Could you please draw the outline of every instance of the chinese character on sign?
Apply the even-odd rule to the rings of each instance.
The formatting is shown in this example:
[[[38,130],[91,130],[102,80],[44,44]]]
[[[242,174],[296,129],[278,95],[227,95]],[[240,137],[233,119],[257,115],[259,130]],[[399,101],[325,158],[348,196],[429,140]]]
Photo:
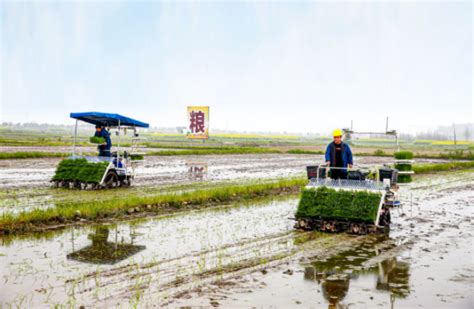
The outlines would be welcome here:
[[[192,133],[197,133],[201,132],[204,133],[205,131],[205,114],[201,111],[191,111],[190,116],[190,127],[189,127]]]
[[[209,106],[187,106],[187,122],[188,120],[187,128],[186,137],[192,139],[202,139],[204,140],[209,138]]]

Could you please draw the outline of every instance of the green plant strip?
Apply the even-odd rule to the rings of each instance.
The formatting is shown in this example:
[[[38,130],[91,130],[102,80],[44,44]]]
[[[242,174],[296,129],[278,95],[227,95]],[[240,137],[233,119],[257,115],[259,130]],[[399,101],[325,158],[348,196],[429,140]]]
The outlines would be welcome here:
[[[21,159],[42,158],[46,158],[53,157],[51,158],[62,157],[66,157],[70,155],[70,153],[44,152],[36,151],[34,152],[10,152],[0,153],[0,160],[13,159]]]
[[[302,193],[295,217],[298,218],[312,218],[323,219],[342,220],[356,222],[374,223],[375,222],[381,197],[381,194],[373,192],[336,190],[325,187],[320,187],[316,189],[305,189]]]
[[[105,139],[103,137],[93,136],[91,138],[90,136],[89,142],[95,144],[101,144],[105,142]]]
[[[127,214],[130,209],[137,209],[156,214],[170,213],[185,207],[216,205],[232,201],[243,200],[282,193],[293,193],[308,183],[304,177],[295,179],[285,180],[261,184],[231,185],[208,189],[198,190],[190,192],[150,196],[131,196],[126,194],[106,200],[70,203],[46,209],[36,209],[32,211],[15,214],[6,213],[0,217],[0,234],[32,231],[38,226],[42,226],[73,223],[80,218],[90,220],[107,217],[118,218]]]
[[[451,163],[447,163],[425,164],[415,165],[413,166],[413,170],[416,174],[431,173],[429,172],[447,171],[461,169],[469,169],[474,168],[474,162],[449,162]]]
[[[143,160],[144,158],[144,156],[142,155],[136,154],[132,154],[131,156],[130,154],[130,159],[133,160]]]
[[[321,150],[317,151],[301,149],[291,149],[286,152],[289,154],[310,154],[321,155],[325,153]]]
[[[156,151],[145,154],[146,155],[163,156],[186,155],[216,155],[239,154],[254,154],[277,153],[297,154],[306,155],[321,155],[325,152],[321,150],[291,149],[286,151],[272,148],[260,147],[224,147],[194,146],[166,146],[154,145],[158,148],[168,149],[166,148],[182,149],[184,150],[174,150]],[[34,151],[32,152],[20,152],[0,153],[0,160],[5,159],[24,159],[37,158],[60,157],[66,157],[70,155],[70,153],[53,153],[38,151]],[[417,154],[418,158],[470,160],[474,160],[474,152],[469,152],[465,153],[460,150],[459,154],[454,154],[450,153],[446,154],[442,153],[436,155],[422,154]],[[382,150],[376,150],[372,153],[366,153],[364,152],[354,153],[354,156],[370,156],[387,157],[392,156],[392,154],[383,152]],[[91,144],[85,143],[77,143],[78,145],[87,146]],[[123,143],[122,146],[126,147],[130,145]],[[91,153],[88,155],[97,155],[97,153]],[[133,159],[137,160],[141,159]]]
[[[412,176],[409,174],[400,174],[399,176],[398,174],[398,178],[397,182],[400,183],[408,183],[412,182]]]

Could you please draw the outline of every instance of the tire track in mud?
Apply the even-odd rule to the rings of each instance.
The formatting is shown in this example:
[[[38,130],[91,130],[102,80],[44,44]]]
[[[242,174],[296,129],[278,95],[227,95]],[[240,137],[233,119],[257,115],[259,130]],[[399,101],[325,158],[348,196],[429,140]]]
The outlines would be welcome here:
[[[116,269],[112,269],[104,273],[100,273],[101,278],[107,277],[108,281],[101,280],[100,289],[114,290],[113,294],[105,295],[89,304],[93,306],[116,305],[120,303],[113,303],[118,299],[124,299],[131,300],[138,295],[144,295],[150,301],[147,305],[163,306],[170,305],[175,297],[181,297],[202,286],[241,277],[255,271],[263,271],[282,264],[296,257],[300,257],[310,248],[317,250],[322,254],[330,252],[326,248],[335,244],[334,238],[338,238],[340,244],[348,246],[355,241],[346,235],[333,235],[315,238],[308,248],[298,248],[293,243],[299,239],[311,238],[311,232],[297,232],[291,231],[280,234],[270,235],[261,238],[234,244],[169,260],[144,264],[132,264]],[[79,293],[84,295],[86,299],[93,299],[88,293],[94,293],[96,273],[91,273],[83,276],[83,280],[74,282],[83,288]],[[202,268],[198,267],[201,260],[209,263]],[[149,291],[153,291],[151,295],[146,295]],[[72,283],[71,279],[65,283]]]
[[[201,284],[225,277],[228,272],[233,274],[239,270],[247,272],[249,268],[267,265],[276,257],[281,258],[292,254],[291,243],[291,233],[285,233],[281,235],[273,235],[250,241],[230,245],[162,261],[142,264],[131,264],[118,269],[112,269],[104,273],[100,272],[100,286],[96,286],[95,281],[96,274],[92,273],[84,276],[84,280],[74,283],[84,287],[79,293],[84,294],[94,291],[90,287],[102,289],[113,290],[113,294],[107,295],[97,303],[92,303],[88,305],[101,305],[117,299],[129,299],[133,297],[133,293],[142,293],[148,290],[152,290],[159,294],[178,294],[194,288],[196,283]],[[136,285],[137,280],[146,284]],[[85,295],[85,299],[92,299],[89,295]]]
[[[111,276],[115,279],[102,287],[117,285],[116,293],[106,297],[94,305],[108,303],[116,299],[128,299],[139,298],[148,305],[155,303],[156,299],[160,299],[160,305],[172,305],[175,299],[185,299],[193,292],[197,293],[206,285],[232,281],[259,270],[277,268],[286,263],[297,261],[303,263],[319,258],[332,256],[340,252],[371,241],[372,236],[352,237],[345,235],[318,235],[315,240],[309,237],[315,233],[288,232],[281,235],[271,235],[243,243],[237,243],[210,251],[204,251],[175,259],[152,264],[136,265],[131,265],[126,268],[116,272],[101,274],[101,276]],[[369,267],[379,260],[390,256],[394,256],[412,248],[416,244],[426,240],[426,237],[437,237],[447,230],[459,227],[453,223],[453,218],[446,215],[446,211],[436,209],[451,206],[450,202],[443,202],[453,191],[464,192],[470,188],[459,184],[462,180],[458,180],[445,183],[455,185],[440,191],[445,193],[434,196],[429,192],[425,192],[415,198],[412,202],[420,204],[427,201],[438,201],[439,206],[435,206],[434,210],[427,210],[423,216],[416,215],[402,223],[397,224],[393,236],[385,241],[377,241],[377,248],[383,252],[378,256],[365,262],[363,267]],[[141,278],[143,284],[137,284],[123,285],[123,282],[136,282],[136,278]],[[208,261],[204,268],[199,269],[199,261]],[[294,246],[298,239],[302,242],[301,246]],[[221,259],[220,265],[209,261],[215,261]],[[434,219],[425,219],[424,215],[436,219],[436,225]],[[256,248],[260,248],[260,254],[255,253]],[[156,277],[158,269],[161,276]],[[251,285],[244,288],[256,288]],[[416,221],[416,228],[412,225]],[[231,288],[235,284],[230,282]],[[262,260],[267,261],[262,264]]]
[[[368,259],[362,266],[368,268],[389,257],[395,257],[416,247],[417,252],[435,252],[440,248],[444,248],[442,253],[447,254],[450,246],[440,240],[448,234],[448,238],[455,238],[462,234],[460,226],[471,227],[464,235],[472,238],[473,230],[471,225],[472,219],[472,213],[460,220],[459,209],[452,209],[454,204],[463,207],[474,205],[474,195],[471,190],[473,178],[471,173],[470,177],[444,182],[441,186],[449,185],[434,196],[432,191],[426,191],[412,201],[426,208],[426,212],[417,214],[407,220],[397,224],[389,239],[382,241],[377,241],[377,250],[383,252],[374,258]],[[210,290],[207,294],[198,288],[186,294],[175,297],[177,302],[171,301],[173,305],[182,305],[187,304],[186,299],[195,297],[203,299],[205,302],[191,303],[195,305],[209,305],[206,300],[226,299],[229,294],[235,294],[235,290],[247,290],[256,291],[261,288],[261,280],[251,279],[252,275],[248,275],[241,285],[238,279],[229,285],[227,296],[223,298],[219,298],[219,289]],[[371,236],[364,236],[355,238],[346,242],[339,242],[337,247],[333,247],[325,252],[308,249],[301,251],[290,257],[291,263],[308,263],[312,260],[325,258],[355,247],[359,243],[363,244],[371,241]],[[276,263],[272,266],[281,271],[281,267],[289,261],[284,259],[280,263]],[[453,192],[463,193],[463,195],[453,200],[451,196]],[[152,304],[151,299],[146,299],[145,304]],[[472,183],[466,185],[466,179]],[[231,302],[226,305],[237,305]],[[239,278],[238,273],[233,279]],[[399,221],[404,217],[400,216]],[[429,206],[425,202],[430,202]]]

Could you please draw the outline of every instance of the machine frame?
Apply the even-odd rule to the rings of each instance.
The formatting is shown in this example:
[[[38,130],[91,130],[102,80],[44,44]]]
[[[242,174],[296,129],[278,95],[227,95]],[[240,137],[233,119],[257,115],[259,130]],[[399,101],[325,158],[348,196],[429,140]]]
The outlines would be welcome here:
[[[390,208],[401,205],[397,199],[397,192],[398,186],[387,179],[380,181],[379,168],[375,167],[373,171],[375,174],[375,180],[367,179],[361,180],[339,179],[330,179],[328,171],[331,169],[358,170],[345,168],[329,167],[325,165],[319,165],[317,169],[316,177],[310,177],[308,172],[309,183],[304,189],[316,189],[323,186],[337,190],[350,191],[366,191],[380,193],[381,199],[378,208],[376,219],[370,224],[320,218],[295,218],[296,221],[295,228],[306,230],[318,230],[332,232],[338,232],[343,231],[354,234],[382,233],[387,232],[390,222]],[[325,173],[319,172],[325,168]],[[320,177],[322,173],[325,177]]]
[[[137,152],[137,144],[140,139],[136,129],[141,128],[149,128],[149,124],[127,117],[118,114],[114,114],[98,112],[84,112],[82,113],[71,113],[70,117],[76,120],[75,125],[73,142],[71,159],[84,158],[89,162],[109,162],[109,163],[100,182],[92,187],[97,188],[97,187],[106,188],[112,188],[120,186],[130,186],[132,180],[135,176],[135,166],[144,160],[132,160],[132,156],[138,155],[142,156],[145,154]],[[118,138],[115,150],[110,157],[98,156],[85,156],[77,154],[77,148],[76,150],[78,125],[79,121],[108,128],[110,130],[115,130],[116,134]],[[125,151],[122,155],[121,140],[121,136],[127,134],[127,130],[133,130],[132,146],[129,152]],[[83,187],[87,187],[86,183]]]

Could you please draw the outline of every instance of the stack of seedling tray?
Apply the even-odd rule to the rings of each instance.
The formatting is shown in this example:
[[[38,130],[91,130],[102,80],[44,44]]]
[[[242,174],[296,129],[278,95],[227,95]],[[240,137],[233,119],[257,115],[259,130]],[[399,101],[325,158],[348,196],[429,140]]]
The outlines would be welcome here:
[[[412,174],[414,174],[412,167],[413,161],[413,153],[408,151],[400,151],[394,153],[395,161],[395,166],[393,167],[399,171],[398,176],[398,183],[408,183],[412,181]]]
[[[352,222],[373,223],[376,221],[379,207],[382,197],[382,193],[367,191],[343,190],[337,190],[322,186],[315,188],[305,188],[302,193],[301,197],[295,217],[297,218],[305,218],[331,220],[336,220]]]
[[[110,162],[89,162],[83,158],[79,158],[77,159],[64,159],[59,163],[52,181],[59,182],[77,182],[87,184],[99,184],[101,181]]]

